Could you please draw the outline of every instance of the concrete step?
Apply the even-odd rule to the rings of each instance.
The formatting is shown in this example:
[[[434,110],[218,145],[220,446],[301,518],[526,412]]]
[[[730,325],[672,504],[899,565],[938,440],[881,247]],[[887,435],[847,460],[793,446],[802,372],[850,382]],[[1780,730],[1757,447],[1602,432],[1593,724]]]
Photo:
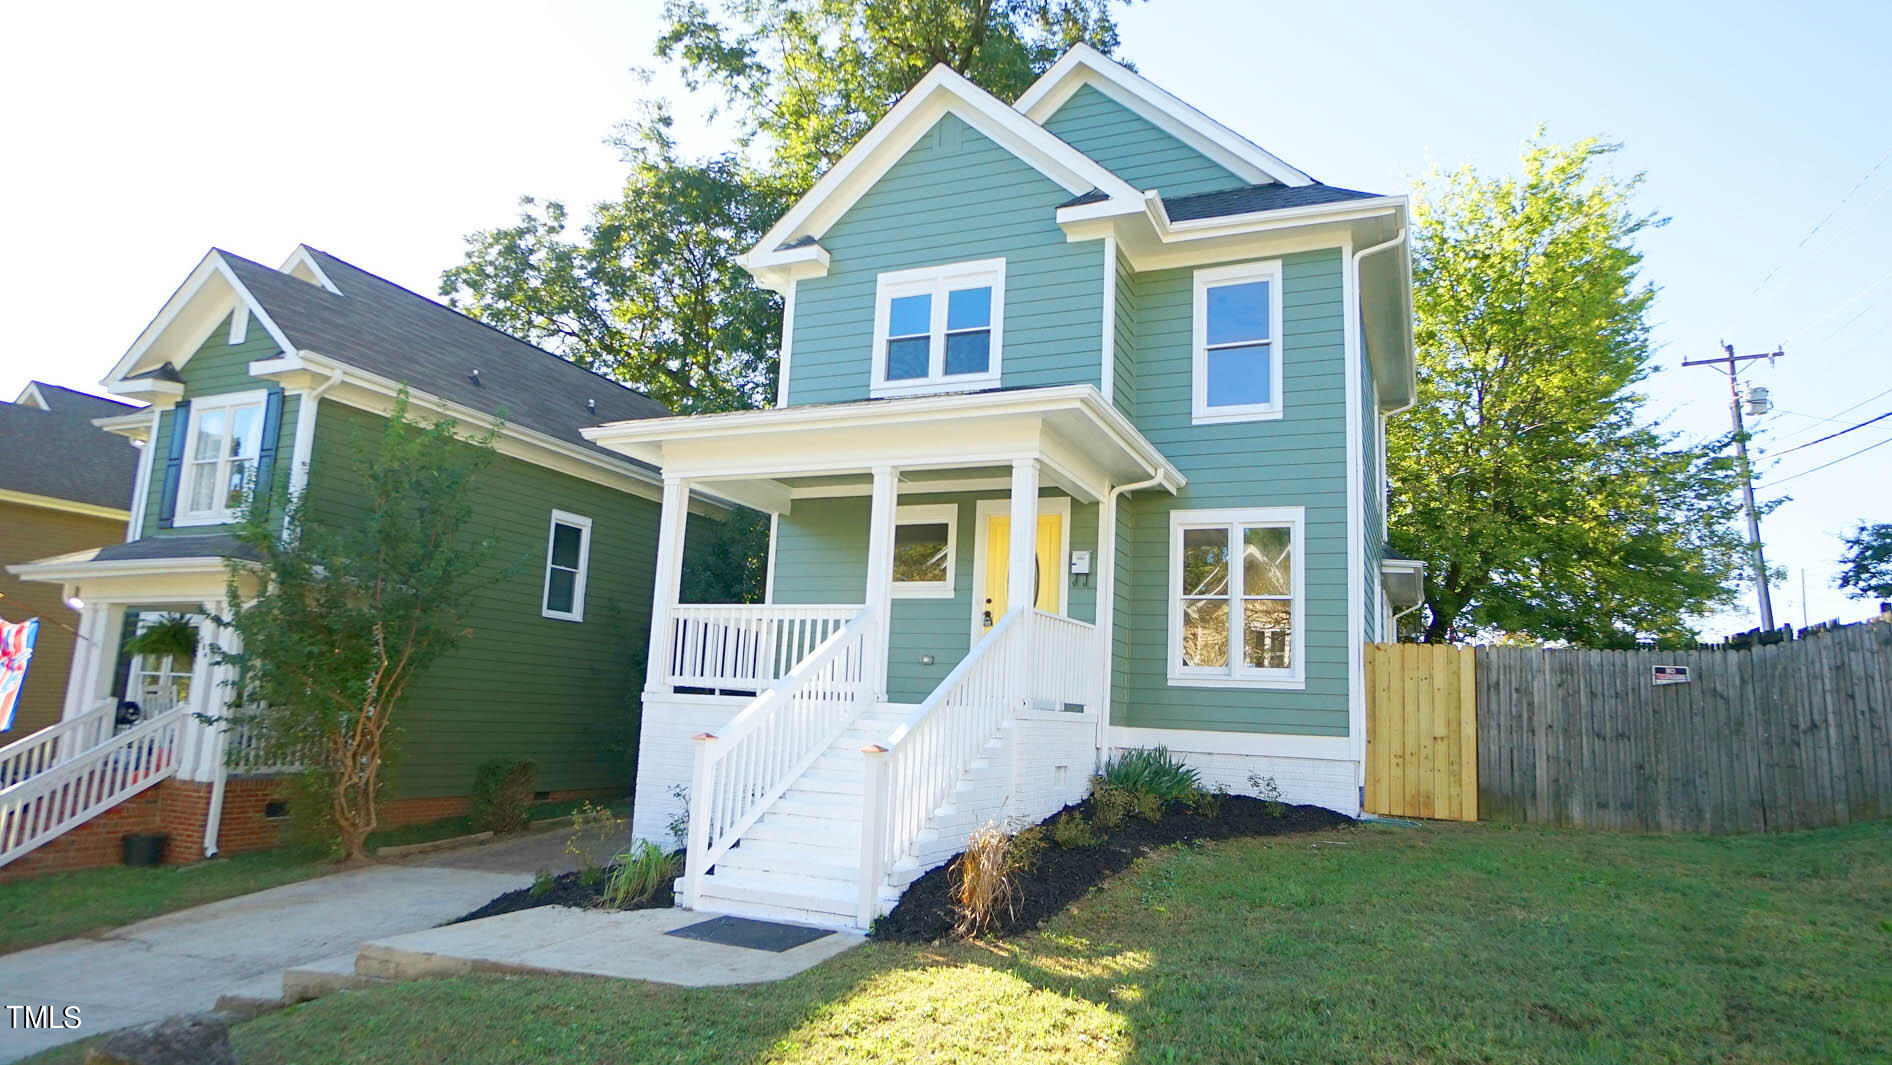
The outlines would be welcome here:
[[[253,1017],[282,1007],[284,993],[283,972],[271,972],[259,976],[219,995],[213,1008],[218,1011],[242,1018]]]
[[[282,1003],[290,1005],[323,997],[339,991],[372,986],[388,982],[385,977],[365,974],[357,970],[358,954],[351,952],[286,970],[281,977]]]
[[[858,848],[860,837],[859,825],[836,822],[818,822],[803,818],[777,818],[772,814],[767,814],[742,835],[743,843],[752,840],[796,846],[810,846],[839,849]]]
[[[859,867],[858,846],[842,847],[780,842],[746,837],[726,854],[721,861],[744,868],[852,879]]]

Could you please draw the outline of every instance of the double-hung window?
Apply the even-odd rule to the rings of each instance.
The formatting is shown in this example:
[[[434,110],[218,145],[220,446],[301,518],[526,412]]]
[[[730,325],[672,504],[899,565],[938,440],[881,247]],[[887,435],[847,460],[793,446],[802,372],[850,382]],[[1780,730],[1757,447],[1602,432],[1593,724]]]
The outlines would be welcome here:
[[[954,595],[957,505],[953,504],[899,506],[896,511],[892,594],[899,598],[950,598]]]
[[[881,397],[980,389],[999,385],[1003,319],[1004,259],[993,259],[879,274],[877,281],[875,331],[871,395]]]
[[[1193,422],[1197,424],[1279,418],[1282,412],[1281,303],[1281,268],[1278,260],[1199,270],[1194,275]]]
[[[1172,683],[1261,687],[1298,687],[1303,683],[1305,639],[1303,549],[1304,510],[1296,507],[1171,512],[1171,602],[1169,678]]]
[[[174,523],[180,525],[224,524],[235,520],[257,470],[267,395],[259,391],[197,398],[189,410],[178,512]]]
[[[541,616],[554,619],[582,622],[592,519],[554,509],[551,514]]]

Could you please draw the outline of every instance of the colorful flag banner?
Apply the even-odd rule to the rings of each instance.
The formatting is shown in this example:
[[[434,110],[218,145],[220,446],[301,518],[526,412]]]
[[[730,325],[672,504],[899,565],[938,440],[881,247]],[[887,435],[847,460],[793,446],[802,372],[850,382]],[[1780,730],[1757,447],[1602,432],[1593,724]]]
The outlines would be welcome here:
[[[39,621],[34,618],[18,623],[6,623],[0,620],[0,732],[12,728],[20,691],[35,644]]]

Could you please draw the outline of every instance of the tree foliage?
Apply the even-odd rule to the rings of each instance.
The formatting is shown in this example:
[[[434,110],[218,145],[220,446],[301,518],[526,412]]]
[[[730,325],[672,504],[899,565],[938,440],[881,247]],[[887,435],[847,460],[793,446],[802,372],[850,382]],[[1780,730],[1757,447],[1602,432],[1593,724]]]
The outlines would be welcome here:
[[[363,858],[365,837],[376,828],[385,769],[396,753],[395,717],[413,680],[471,634],[464,621],[471,604],[491,575],[483,572],[494,546],[468,529],[478,475],[490,464],[497,426],[475,439],[459,438],[450,420],[422,426],[410,420],[405,391],[398,398],[377,446],[363,447],[357,465],[360,509],[342,517],[314,511],[303,497],[286,500],[287,532],[272,519],[269,500],[252,501],[236,536],[256,558],[230,562],[228,602],[237,648],[219,648],[219,661],[234,665],[241,682],[236,702],[266,761],[303,766],[309,791],[324,801],[329,826],[346,858]]]
[[[1118,44],[1111,11],[1121,0],[728,0],[715,12],[702,0],[665,0],[666,32],[658,39],[658,56],[677,63],[691,88],[707,87],[719,92],[747,138],[766,147],[771,172],[789,188],[804,189],[831,166],[907,91],[936,64],[945,64],[1005,101],[1014,99],[1065,50],[1082,40],[1109,54]]]
[[[1842,568],[1837,584],[1855,598],[1865,599],[1892,600],[1892,524],[1871,524],[1862,522],[1852,534],[1844,538],[1845,549],[1839,561]]]
[[[733,153],[696,161],[680,156],[669,134],[671,118],[655,107],[640,122],[622,130],[617,140],[629,169],[619,198],[594,205],[591,218],[574,235],[565,205],[525,198],[516,224],[470,234],[465,261],[443,273],[441,292],[455,308],[646,393],[683,414],[761,406],[772,395],[782,308],[778,297],[755,286],[734,259],[752,245],[785,207],[779,184],[756,173]]]
[[[1589,138],[1563,147],[1545,142],[1540,132],[1521,155],[1521,174],[1492,178],[1467,169],[1432,175],[1416,196],[1413,213],[1418,403],[1388,425],[1388,463],[1395,487],[1391,538],[1396,549],[1427,562],[1424,639],[1444,642],[1479,631],[1600,646],[1691,639],[1688,618],[1732,599],[1744,565],[1732,460],[1723,455],[1727,439],[1692,446],[1647,424],[1639,386],[1653,370],[1647,315],[1656,290],[1639,279],[1638,234],[1663,222],[1629,206],[1638,179],[1616,181],[1601,166],[1614,147]]]

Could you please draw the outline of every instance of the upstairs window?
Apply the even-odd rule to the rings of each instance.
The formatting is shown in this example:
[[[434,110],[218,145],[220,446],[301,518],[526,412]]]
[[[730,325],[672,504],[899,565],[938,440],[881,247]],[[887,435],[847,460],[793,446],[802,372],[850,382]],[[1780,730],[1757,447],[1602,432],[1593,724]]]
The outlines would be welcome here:
[[[1169,680],[1172,684],[1265,687],[1300,687],[1303,680],[1304,616],[1303,509],[1296,507],[1171,512],[1171,607]]]
[[[996,387],[999,383],[1003,313],[1004,259],[994,259],[880,274],[878,278],[871,394],[876,398]]]
[[[181,485],[178,497],[181,501],[175,525],[223,524],[234,521],[258,469],[267,394],[252,392],[196,399],[189,411]]]
[[[1282,364],[1279,337],[1281,313],[1280,262],[1271,261],[1202,270],[1195,273],[1193,379],[1193,421],[1197,424],[1269,419],[1281,417]]]
[[[553,619],[582,622],[588,562],[591,521],[588,517],[555,510],[551,514],[541,616]]]

